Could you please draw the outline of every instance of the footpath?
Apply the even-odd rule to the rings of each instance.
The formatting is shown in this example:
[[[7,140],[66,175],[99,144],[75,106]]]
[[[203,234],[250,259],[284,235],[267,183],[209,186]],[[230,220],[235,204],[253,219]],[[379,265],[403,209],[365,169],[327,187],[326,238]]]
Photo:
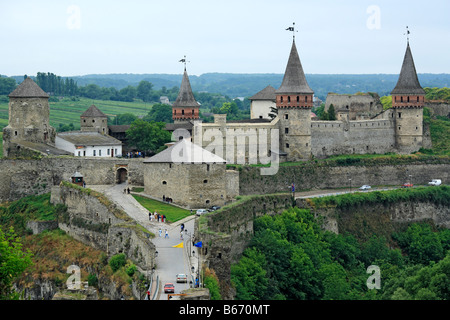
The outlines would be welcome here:
[[[151,298],[166,300],[167,296],[163,291],[164,282],[175,282],[175,275],[178,273],[185,273],[188,277],[188,282],[186,286],[176,285],[176,293],[189,286],[191,280],[194,284],[200,264],[197,247],[193,246],[192,239],[194,228],[195,215],[187,217],[174,223],[168,223],[155,220],[149,221],[149,212],[130,194],[124,192],[124,189],[133,187],[124,183],[116,185],[89,185],[87,187],[103,194],[117,205],[139,224],[155,235],[152,240],[159,255],[155,259],[156,270],[152,275],[152,285],[149,289]],[[181,224],[184,224],[186,230],[183,233],[183,239],[181,239]],[[158,236],[160,228],[162,231],[162,237]],[[167,230],[168,236],[165,238],[165,230]],[[151,273],[151,269],[143,271]],[[175,296],[174,301],[179,297]]]

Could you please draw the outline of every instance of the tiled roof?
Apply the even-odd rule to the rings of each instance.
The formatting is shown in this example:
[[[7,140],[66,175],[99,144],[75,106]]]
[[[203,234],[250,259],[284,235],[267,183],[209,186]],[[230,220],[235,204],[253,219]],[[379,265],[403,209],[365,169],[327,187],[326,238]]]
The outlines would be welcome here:
[[[276,99],[275,88],[269,85],[248,99],[251,100],[271,100],[275,101]]]
[[[293,41],[290,54],[281,86],[276,90],[276,94],[289,93],[310,94],[314,93],[312,89],[308,85],[297,50],[295,43],[295,41]]]
[[[191,142],[187,139],[183,139],[172,146],[162,151],[150,158],[144,161],[144,163],[201,163],[227,163],[224,159],[210,152]]]
[[[107,119],[107,116],[100,110],[94,105],[92,105],[80,116],[83,117],[106,117]]]
[[[398,81],[395,87],[390,94],[425,94],[424,90],[421,86],[418,79],[413,58],[410,47],[408,43],[399,77]]]
[[[199,103],[195,100],[194,95],[193,95],[189,79],[185,68],[182,81],[180,89],[178,96],[176,100],[172,105],[172,107],[200,107]]]
[[[122,145],[122,142],[108,135],[104,135],[97,132],[92,131],[71,131],[69,132],[62,132],[57,134],[57,138],[58,137],[67,141],[77,146],[99,146],[118,145]]]
[[[24,81],[20,83],[14,91],[9,94],[10,99],[11,98],[23,98],[21,97],[28,98],[49,98],[49,95],[42,90],[31,78],[27,77]]]

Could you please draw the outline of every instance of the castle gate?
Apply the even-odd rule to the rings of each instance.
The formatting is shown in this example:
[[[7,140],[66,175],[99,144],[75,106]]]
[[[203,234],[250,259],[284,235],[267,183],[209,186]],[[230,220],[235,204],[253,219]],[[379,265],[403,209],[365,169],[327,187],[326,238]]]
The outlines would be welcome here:
[[[128,177],[128,165],[116,165],[116,183],[119,184],[126,182]]]

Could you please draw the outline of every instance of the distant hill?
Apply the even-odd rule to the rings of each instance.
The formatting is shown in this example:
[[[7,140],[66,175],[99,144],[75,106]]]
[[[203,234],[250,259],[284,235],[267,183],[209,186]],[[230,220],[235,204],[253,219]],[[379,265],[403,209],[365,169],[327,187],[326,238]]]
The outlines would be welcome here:
[[[376,92],[381,96],[388,95],[395,86],[398,79],[398,74],[306,74],[307,81],[317,97],[324,100],[329,92],[339,93]],[[248,97],[253,95],[269,85],[277,88],[281,85],[283,74],[248,74],[226,73],[207,73],[199,76],[189,75],[193,91],[200,92],[204,91],[226,95],[232,98],[239,97]],[[102,87],[113,87],[121,89],[129,85],[136,86],[142,80],[146,80],[152,83],[155,89],[179,87],[182,79],[182,74],[91,74],[72,77],[80,87],[89,84],[96,84]],[[450,74],[418,74],[422,87],[450,87]],[[19,84],[23,80],[23,76],[13,76]]]

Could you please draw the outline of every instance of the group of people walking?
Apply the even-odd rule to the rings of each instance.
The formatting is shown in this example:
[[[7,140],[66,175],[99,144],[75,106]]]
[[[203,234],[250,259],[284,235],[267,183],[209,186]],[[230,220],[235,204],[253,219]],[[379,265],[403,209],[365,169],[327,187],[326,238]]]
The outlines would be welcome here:
[[[159,221],[163,222],[167,222],[166,217],[167,216],[163,215],[160,214],[155,211],[155,213],[149,212],[149,220],[152,221],[153,221],[154,218],[156,220],[154,221],[161,222]]]

